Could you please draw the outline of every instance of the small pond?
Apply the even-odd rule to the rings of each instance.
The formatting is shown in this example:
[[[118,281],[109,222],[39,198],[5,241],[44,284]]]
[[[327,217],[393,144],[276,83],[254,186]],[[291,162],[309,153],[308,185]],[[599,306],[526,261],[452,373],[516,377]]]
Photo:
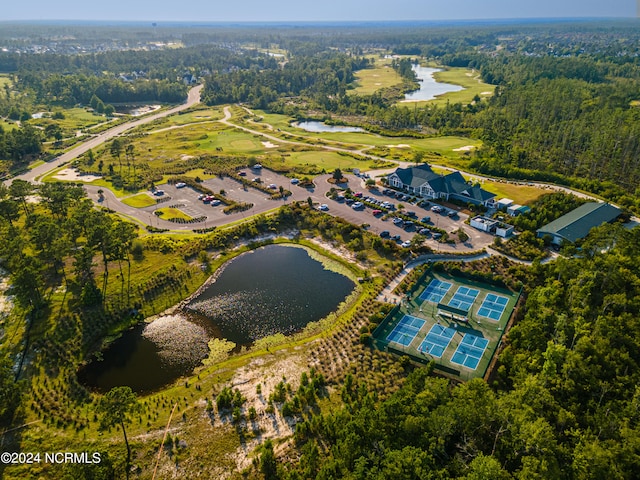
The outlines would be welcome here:
[[[306,121],[302,122],[299,122],[293,125],[310,132],[318,133],[335,132],[345,133],[364,132],[365,130],[359,127],[346,126],[336,125],[328,125],[322,122],[316,121]]]
[[[217,279],[189,301],[181,313],[161,318],[128,331],[103,352],[101,361],[93,361],[78,373],[81,383],[100,391],[106,391],[115,386],[128,385],[136,392],[149,392],[160,388],[193,371],[208,354],[208,341],[212,338],[226,338],[239,346],[248,345],[261,338],[277,333],[290,334],[301,330],[310,322],[319,320],[333,311],[354,290],[354,283],[343,275],[326,269],[321,262],[311,257],[306,249],[289,246],[270,245],[244,254],[230,261],[218,275]]]
[[[419,65],[413,65],[412,68],[416,74],[420,82],[420,88],[417,90],[406,94],[403,102],[426,101],[434,99],[438,96],[447,93],[463,90],[464,88],[458,85],[437,82],[432,75],[435,73],[441,71],[440,69],[428,67],[423,67]]]

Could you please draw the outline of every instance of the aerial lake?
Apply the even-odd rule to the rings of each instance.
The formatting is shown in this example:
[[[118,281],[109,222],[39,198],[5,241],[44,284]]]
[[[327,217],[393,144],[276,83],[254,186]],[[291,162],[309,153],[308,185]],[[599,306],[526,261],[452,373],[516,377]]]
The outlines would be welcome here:
[[[401,102],[407,102],[426,101],[435,99],[438,96],[447,93],[463,90],[463,87],[457,85],[437,82],[432,75],[435,73],[441,71],[440,69],[428,67],[423,67],[419,65],[413,65],[412,68],[419,80],[420,88],[412,92],[406,94],[405,99]]]
[[[179,314],[161,317],[150,323],[139,325],[125,333],[102,353],[102,360],[94,360],[79,372],[79,379],[83,384],[100,391],[106,391],[115,386],[128,385],[136,392],[148,392],[156,390],[193,371],[208,354],[208,341],[213,338],[223,338],[234,342],[237,346],[250,345],[256,340],[276,333],[291,334],[301,330],[310,322],[319,320],[335,310],[355,288],[354,282],[345,276],[325,268],[321,262],[311,257],[305,248],[279,245],[270,245],[244,254],[226,264],[215,279],[188,302]]]
[[[310,132],[318,133],[335,132],[345,133],[364,132],[365,130],[359,127],[344,126],[338,125],[328,125],[322,122],[316,121],[306,121],[302,122],[299,122],[293,125]]]

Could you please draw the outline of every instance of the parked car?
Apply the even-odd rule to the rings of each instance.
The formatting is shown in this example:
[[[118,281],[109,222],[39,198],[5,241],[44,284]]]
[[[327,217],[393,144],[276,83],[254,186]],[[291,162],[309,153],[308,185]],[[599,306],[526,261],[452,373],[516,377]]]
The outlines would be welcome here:
[[[405,241],[401,243],[401,247],[405,248],[409,248],[411,245],[411,241],[405,240],[407,241]]]
[[[248,174],[244,171],[240,171],[239,170],[238,175],[242,176],[246,176]]]
[[[222,203],[221,201],[216,199],[217,200],[212,200],[211,202],[211,206],[213,207],[218,206]]]
[[[355,200],[351,199],[352,198],[347,198],[345,201],[345,203],[348,205],[350,205],[354,204]]]
[[[364,208],[364,204],[361,202],[355,202],[352,206],[353,209],[355,210],[362,209]]]
[[[299,184],[300,180],[296,178],[292,178],[290,182],[291,182],[291,184],[295,185]]]
[[[363,193],[361,192],[356,192],[354,195],[354,197],[358,198],[362,198],[363,197]]]
[[[273,190],[277,189],[277,186],[274,184],[270,184],[269,183],[268,188]]]
[[[410,217],[417,217],[416,213],[413,211],[406,211],[405,214],[406,215]]]
[[[390,239],[394,241],[400,241],[401,239],[400,235],[396,235],[398,234],[391,236]]]
[[[166,193],[162,190],[155,190],[153,193],[153,195],[158,196],[162,196]]]
[[[410,221],[405,221],[403,227],[406,230],[408,230],[414,227],[414,222]]]
[[[254,179],[253,177],[252,182],[257,183],[261,183],[261,179],[257,177],[255,178]]]
[[[261,164],[255,164],[252,168],[256,170],[259,170],[263,168]]]
[[[400,225],[404,224],[404,222],[401,218],[395,217],[394,216],[393,223],[396,225]]]
[[[328,211],[329,209],[328,205],[326,204],[322,204],[319,206],[319,210],[324,211]]]
[[[421,235],[426,235],[430,234],[430,230],[427,228],[422,228],[417,232]]]
[[[381,232],[380,235],[381,238],[386,238],[390,236],[390,232],[386,230],[385,230]]]
[[[183,188],[187,186],[187,184],[183,182],[177,182],[175,185],[175,187],[179,189],[182,188]]]
[[[375,210],[373,210],[372,213],[375,217],[376,216],[382,214],[382,211],[378,209]]]
[[[458,212],[454,210],[452,210],[448,212],[448,216],[451,218],[454,218],[458,216]]]
[[[431,220],[430,216],[426,216],[424,217],[423,217],[419,220],[423,223],[429,223]]]
[[[442,211],[442,207],[438,206],[439,205],[435,205],[431,207],[431,211],[438,213]]]
[[[442,236],[442,234],[438,232],[433,234],[433,239],[437,240],[441,238]]]
[[[339,202],[341,202],[345,201],[345,199],[344,195],[338,194],[340,195],[336,195],[335,200]]]

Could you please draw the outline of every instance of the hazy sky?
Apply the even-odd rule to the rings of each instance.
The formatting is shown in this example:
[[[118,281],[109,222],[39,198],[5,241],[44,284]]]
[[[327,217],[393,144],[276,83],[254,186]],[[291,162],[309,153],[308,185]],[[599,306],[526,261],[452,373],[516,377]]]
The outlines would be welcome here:
[[[638,0],[312,0],[190,0],[186,1],[164,0],[111,0],[107,1],[77,0],[7,0],[0,11],[0,20],[45,20],[56,19],[156,21],[192,21],[196,22],[235,21],[357,21],[380,20],[446,20],[524,18],[609,17],[636,17]]]

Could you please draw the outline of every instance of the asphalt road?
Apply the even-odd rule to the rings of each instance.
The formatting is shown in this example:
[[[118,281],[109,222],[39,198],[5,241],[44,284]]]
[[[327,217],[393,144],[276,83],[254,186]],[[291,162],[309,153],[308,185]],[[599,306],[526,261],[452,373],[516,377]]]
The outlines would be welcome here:
[[[182,111],[200,102],[200,95],[203,85],[198,85],[189,91],[186,103],[170,109],[163,111],[126,123],[116,126],[101,133],[86,141],[51,161],[34,168],[27,172],[12,179],[9,179],[5,182],[8,186],[16,178],[28,181],[32,183],[38,183],[38,179],[50,171],[74,159],[88,151],[125,132],[134,128]]]

